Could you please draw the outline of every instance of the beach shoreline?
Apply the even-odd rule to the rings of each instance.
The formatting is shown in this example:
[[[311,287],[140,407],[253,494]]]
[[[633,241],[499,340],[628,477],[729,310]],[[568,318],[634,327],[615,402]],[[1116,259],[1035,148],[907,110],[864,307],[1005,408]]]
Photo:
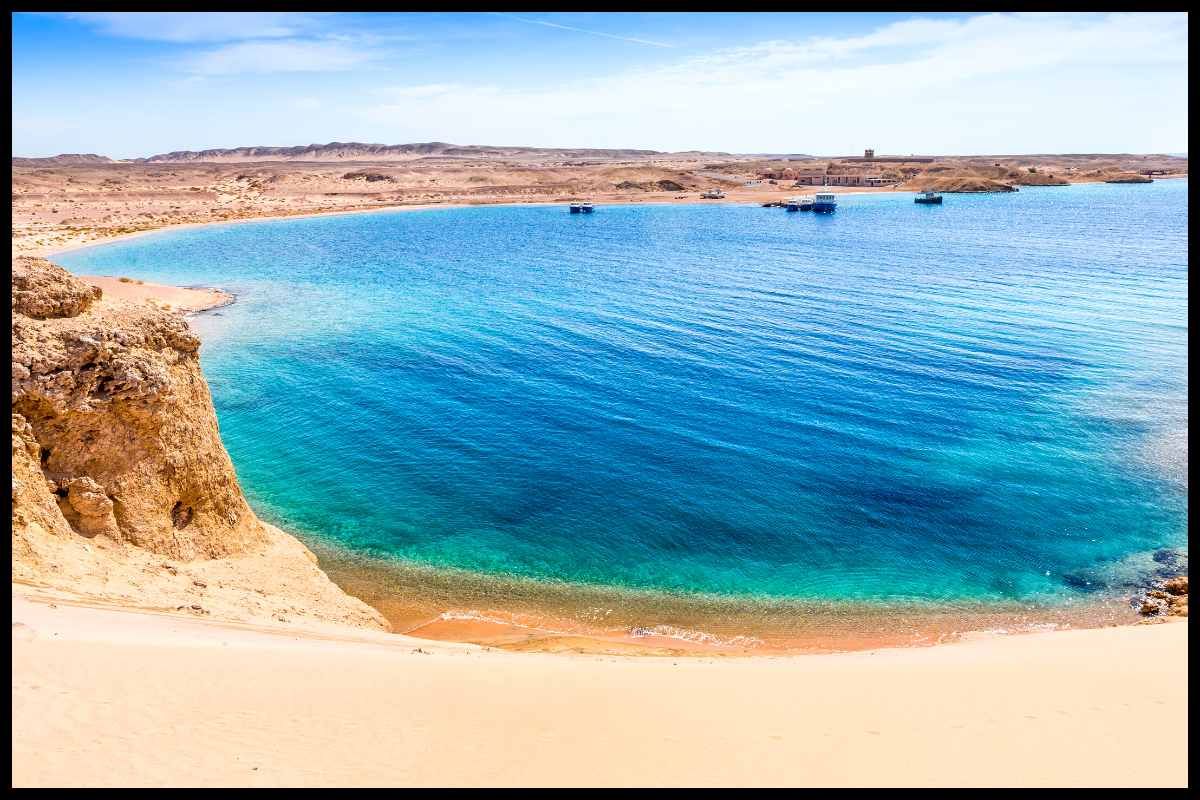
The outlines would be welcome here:
[[[155,233],[230,224],[276,221],[375,213],[487,207],[538,207],[563,205],[564,201],[557,199],[514,200],[505,198],[475,202],[407,203],[366,206],[355,208],[280,213],[276,211],[233,218],[203,221],[169,221],[155,227],[103,237],[88,238],[88,232],[79,232],[68,242],[37,246],[17,251],[15,243],[13,255],[34,255],[48,258],[85,248],[143,237]],[[741,191],[733,189],[721,200],[703,199],[693,193],[684,198],[668,196],[670,192],[635,196],[631,195],[601,196],[591,201],[595,206],[618,205],[721,205],[726,204],[752,206],[778,201],[783,197],[815,191],[823,187],[805,186],[774,190]],[[840,186],[832,188],[839,194],[916,194],[913,190],[893,186],[877,187]],[[1062,186],[1089,185],[1104,183],[1097,180],[1072,181]],[[1161,177],[1156,180],[1187,180],[1187,175]],[[1053,185],[1025,188],[1060,188]]]
[[[929,647],[990,634],[999,636],[1136,624],[1144,620],[1123,594],[1107,593],[1062,603],[992,600],[915,603],[743,597],[665,592],[505,577],[415,565],[389,559],[362,556],[319,537],[301,536],[336,585],[380,612],[396,632],[434,641],[461,642],[525,652],[744,657],[838,653],[888,648]]]
[[[12,610],[13,672],[13,786],[71,785],[653,785],[763,786],[778,785],[965,785],[1182,786],[1187,784],[1187,621],[1012,637],[982,637],[934,648],[903,648],[809,657],[625,659],[591,654],[532,655],[353,629],[256,626],[72,604],[60,596],[14,585]],[[1143,734],[1153,736],[1153,758],[1129,750]]]
[[[236,296],[222,289],[210,288],[170,286],[117,276],[79,275],[80,279],[89,284],[100,288],[107,298],[131,302],[149,302],[164,310],[186,315],[194,314],[226,307],[236,302]]]

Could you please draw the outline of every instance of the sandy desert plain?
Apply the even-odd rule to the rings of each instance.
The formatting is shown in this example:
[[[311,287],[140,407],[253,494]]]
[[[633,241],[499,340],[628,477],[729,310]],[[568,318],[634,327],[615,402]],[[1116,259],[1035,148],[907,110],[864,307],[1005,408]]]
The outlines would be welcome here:
[[[796,176],[873,176],[890,182],[882,187],[840,186],[836,191],[1006,191],[1022,185],[1045,185],[1187,176],[1187,158],[1149,155],[1080,155],[937,157],[927,162],[883,161],[712,153],[471,147],[434,143],[393,146],[350,144],[315,145],[305,148],[255,148],[163,154],[138,161],[115,161],[96,155],[67,155],[41,159],[12,159],[13,254],[44,254],[75,245],[172,226],[260,218],[450,204],[553,203],[587,200],[597,203],[763,203],[813,191],[813,186],[794,186]],[[727,197],[719,202],[700,198],[701,191],[719,187]]]

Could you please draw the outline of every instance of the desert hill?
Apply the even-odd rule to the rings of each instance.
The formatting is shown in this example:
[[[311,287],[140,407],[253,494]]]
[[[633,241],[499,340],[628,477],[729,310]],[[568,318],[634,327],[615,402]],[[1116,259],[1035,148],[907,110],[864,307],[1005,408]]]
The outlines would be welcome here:
[[[12,166],[56,166],[98,164],[104,164],[115,163],[113,159],[95,154],[62,154],[51,157],[37,158],[28,158],[12,157]]]
[[[155,155],[133,161],[155,164],[203,162],[212,163],[286,161],[320,162],[339,161],[406,161],[430,157],[454,158],[571,159],[627,160],[666,155],[660,151],[636,149],[546,148],[474,145],[460,145],[438,142],[387,145],[350,142],[333,142],[290,147],[243,147],[194,151],[179,151]]]

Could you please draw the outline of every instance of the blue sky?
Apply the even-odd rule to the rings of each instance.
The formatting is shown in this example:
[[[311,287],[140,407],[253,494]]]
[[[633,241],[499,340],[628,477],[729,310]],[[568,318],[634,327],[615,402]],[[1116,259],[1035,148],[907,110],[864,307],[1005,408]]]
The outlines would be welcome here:
[[[120,158],[184,149],[345,141],[396,143],[438,140],[464,144],[651,148],[843,155],[869,147],[888,153],[1183,152],[1187,150],[1187,18],[1185,14],[934,14],[430,13],[426,14],[176,13],[16,14],[13,18],[13,155],[41,156],[67,152],[93,152]]]

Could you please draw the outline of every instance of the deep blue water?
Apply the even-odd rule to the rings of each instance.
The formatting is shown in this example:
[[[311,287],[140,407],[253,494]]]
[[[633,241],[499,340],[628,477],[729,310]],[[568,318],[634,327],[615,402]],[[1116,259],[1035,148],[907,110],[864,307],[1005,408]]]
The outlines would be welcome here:
[[[194,319],[225,442],[254,508],[290,530],[358,551],[420,564],[604,585],[803,599],[938,600],[1066,598],[1111,584],[1124,567],[1159,549],[1187,547],[1187,181],[1027,189],[1008,195],[948,195],[942,207],[916,206],[909,195],[842,196],[839,212],[828,217],[733,205],[601,207],[591,216],[569,215],[564,207],[481,207],[258,222],[167,232],[66,254],[56,259],[74,271],[225,288],[239,295],[236,305]]]

